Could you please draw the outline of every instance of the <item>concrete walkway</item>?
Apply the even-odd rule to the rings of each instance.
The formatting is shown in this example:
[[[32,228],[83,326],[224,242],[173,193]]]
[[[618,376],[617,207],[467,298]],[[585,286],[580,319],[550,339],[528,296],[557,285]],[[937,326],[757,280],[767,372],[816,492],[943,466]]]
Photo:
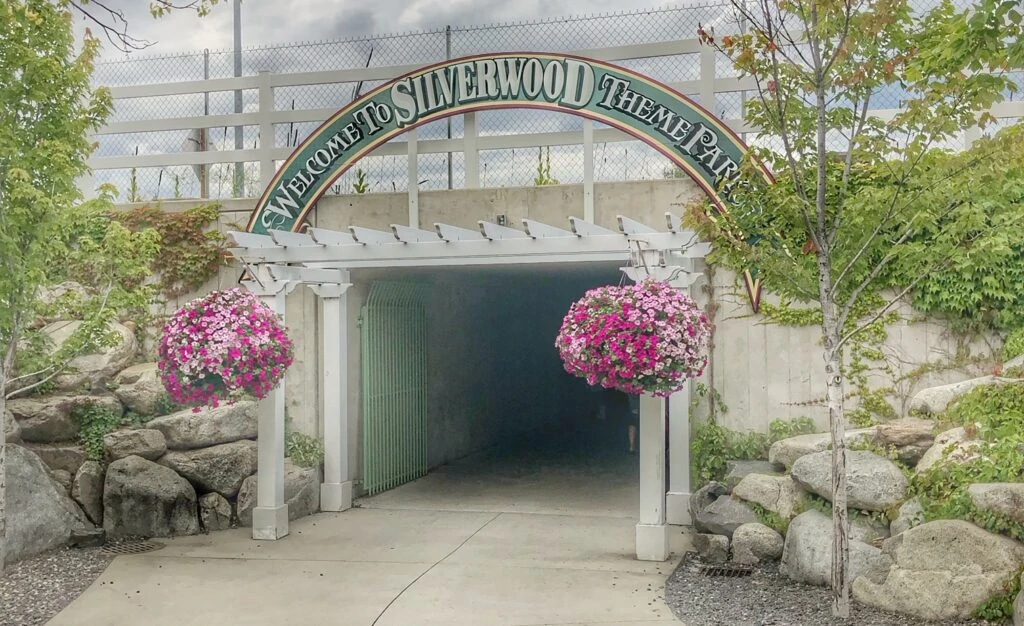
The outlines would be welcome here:
[[[361,502],[362,507],[340,514],[320,514],[291,523],[292,535],[278,542],[255,542],[247,528],[167,541],[164,549],[144,555],[119,557],[85,593],[49,623],[53,626],[184,626],[188,625],[503,626],[647,626],[678,623],[663,601],[664,582],[678,561],[656,564],[637,562],[633,556],[634,520],[620,505],[631,500],[632,480],[609,484],[607,472],[586,479],[576,468],[560,474],[555,468],[524,470],[518,478],[508,478],[510,469],[492,461],[488,465],[450,466],[412,484]],[[673,534],[679,554],[689,539],[681,531]]]

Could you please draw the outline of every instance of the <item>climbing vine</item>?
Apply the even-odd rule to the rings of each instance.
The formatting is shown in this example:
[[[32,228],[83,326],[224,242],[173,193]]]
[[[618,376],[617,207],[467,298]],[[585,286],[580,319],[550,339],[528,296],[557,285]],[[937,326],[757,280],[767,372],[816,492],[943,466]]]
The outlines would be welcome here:
[[[85,449],[87,459],[94,461],[103,461],[105,453],[104,437],[118,428],[122,423],[122,416],[109,407],[94,403],[88,403],[77,407],[70,413],[78,425],[80,438]]]
[[[228,259],[228,242],[225,236],[214,228],[219,216],[219,206],[215,204],[205,204],[179,212],[168,212],[156,207],[144,206],[127,211],[109,213],[108,217],[118,221],[134,232],[152,228],[160,234],[161,248],[153,262],[152,267],[159,280],[159,285],[163,295],[169,298],[177,297],[198,289],[214,277]]]
[[[1008,361],[1024,354],[1024,326],[1011,332],[1007,337],[1003,346],[1003,360]]]

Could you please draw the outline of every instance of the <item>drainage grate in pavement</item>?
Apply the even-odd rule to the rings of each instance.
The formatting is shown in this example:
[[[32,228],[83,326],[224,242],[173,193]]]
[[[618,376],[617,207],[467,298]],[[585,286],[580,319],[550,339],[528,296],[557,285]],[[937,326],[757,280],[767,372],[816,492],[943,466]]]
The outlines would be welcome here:
[[[703,565],[700,570],[702,575],[710,577],[730,577],[735,578],[749,576],[753,573],[753,568],[749,566],[737,564],[721,564],[717,565]]]
[[[103,546],[103,552],[112,555],[122,555],[139,554],[158,550],[164,547],[164,544],[150,541],[131,541],[120,543],[110,544]]]

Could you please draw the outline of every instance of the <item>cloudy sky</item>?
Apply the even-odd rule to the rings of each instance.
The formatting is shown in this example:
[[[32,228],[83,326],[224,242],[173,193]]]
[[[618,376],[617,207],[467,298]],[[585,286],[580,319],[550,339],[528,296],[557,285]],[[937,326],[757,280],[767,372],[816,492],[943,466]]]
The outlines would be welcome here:
[[[303,41],[357,37],[369,35],[438,28],[446,25],[461,26],[673,6],[690,3],[624,0],[376,0],[372,2],[359,2],[352,0],[323,0],[313,3],[306,0],[244,0],[242,4],[243,47],[258,46]],[[222,0],[206,18],[198,18],[193,12],[183,11],[157,20],[149,17],[147,0],[110,0],[107,5],[123,10],[131,36],[156,43],[139,55],[166,54],[189,51],[227,49],[232,46],[232,0]],[[125,58],[124,54],[107,44],[104,57],[111,60]]]

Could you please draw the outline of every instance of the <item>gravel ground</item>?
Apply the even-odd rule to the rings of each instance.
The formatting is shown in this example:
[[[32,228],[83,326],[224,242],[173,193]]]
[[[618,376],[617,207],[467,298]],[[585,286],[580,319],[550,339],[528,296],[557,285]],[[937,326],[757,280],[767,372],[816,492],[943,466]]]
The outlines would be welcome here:
[[[854,604],[849,621],[834,619],[831,615],[831,592],[824,588],[809,586],[793,582],[778,573],[777,565],[766,565],[749,576],[740,578],[712,577],[701,575],[699,560],[692,553],[680,565],[666,583],[666,600],[674,613],[688,626],[829,626],[837,624],[863,626],[992,626],[986,622],[978,620],[948,622],[929,622],[911,617],[893,614]]]
[[[0,576],[0,626],[42,626],[81,594],[106,568],[112,557],[102,552],[102,548],[65,548],[27,559],[9,567]]]

